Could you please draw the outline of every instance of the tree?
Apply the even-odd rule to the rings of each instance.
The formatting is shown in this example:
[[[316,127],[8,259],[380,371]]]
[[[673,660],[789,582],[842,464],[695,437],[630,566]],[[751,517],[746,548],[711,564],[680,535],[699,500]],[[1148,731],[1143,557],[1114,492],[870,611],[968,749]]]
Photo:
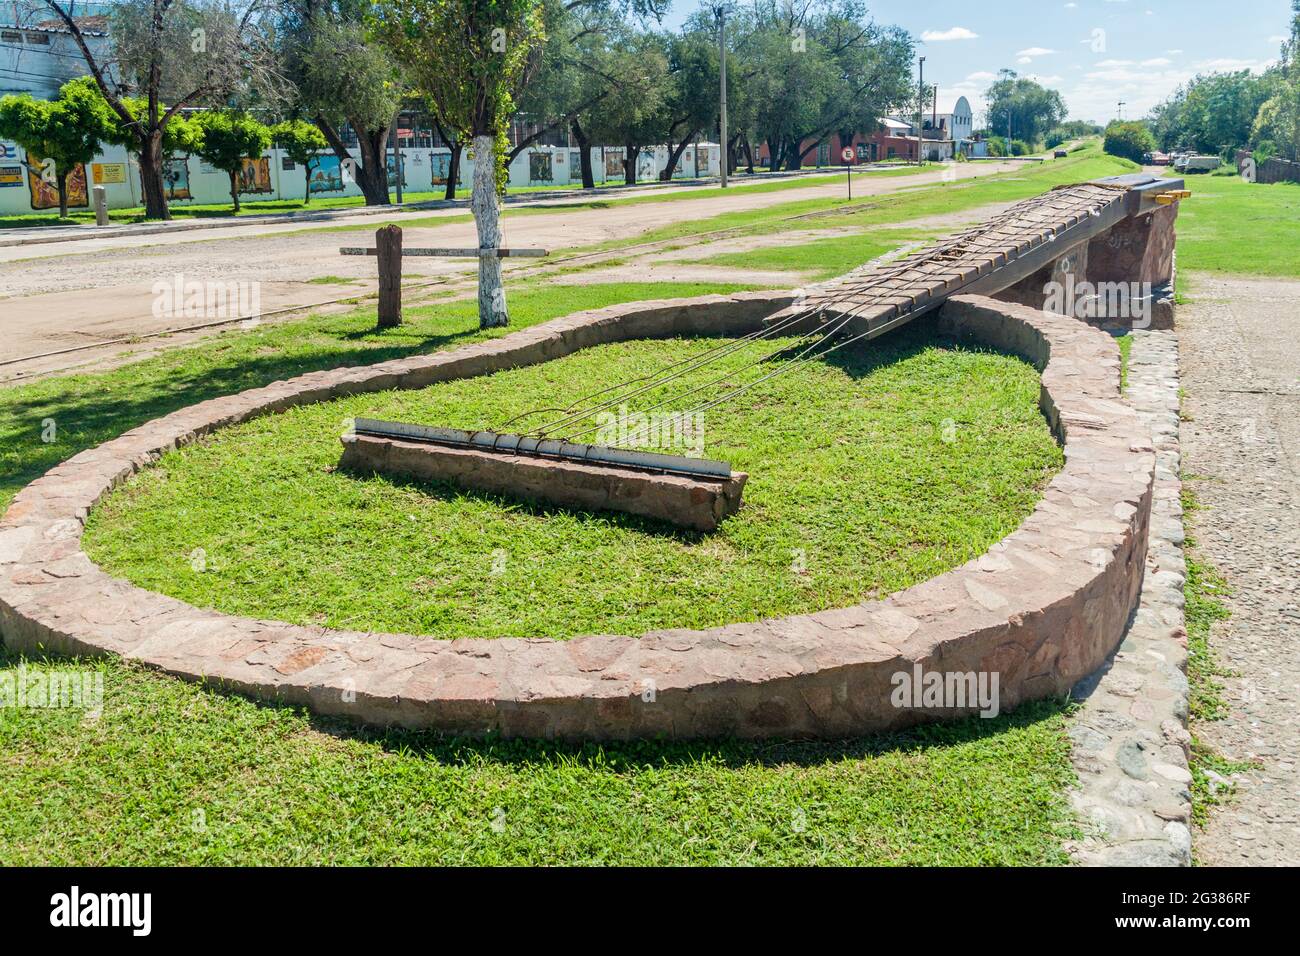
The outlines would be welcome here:
[[[664,107],[666,115],[666,144],[668,148],[667,164],[659,178],[670,182],[685,147],[714,122],[718,112],[719,65],[716,41],[711,34],[695,29],[667,39],[668,67],[668,89]]]
[[[589,111],[587,131],[593,141],[603,144],[616,144],[624,148],[624,180],[626,185],[636,185],[639,156],[643,148],[663,142],[668,133],[667,105],[669,66],[662,36],[626,30],[610,44],[606,68],[611,75],[617,75],[623,82]]]
[[[1293,0],[1293,15],[1290,35],[1283,47],[1275,92],[1260,106],[1251,130],[1251,143],[1257,154],[1276,155],[1293,161],[1300,160],[1300,0]]]
[[[1154,110],[1151,122],[1160,146],[1167,150],[1187,148],[1200,152],[1217,154],[1249,143],[1260,108],[1276,89],[1279,76],[1276,70],[1258,76],[1244,69],[1237,72],[1197,76]]]
[[[0,137],[11,139],[22,146],[30,154],[37,154],[47,163],[59,195],[59,218],[68,218],[67,178],[78,165],[91,162],[108,132],[106,105],[90,78],[78,78],[65,83],[54,101],[33,100],[28,94],[0,98]],[[35,175],[46,176],[46,169],[33,169]]]
[[[240,210],[239,195],[244,158],[257,159],[271,145],[272,130],[247,114],[233,111],[205,111],[194,116],[192,120],[200,134],[195,153],[211,166],[228,174],[233,205],[235,214]]]
[[[387,157],[389,135],[406,87],[391,51],[376,41],[368,21],[370,5],[356,0],[290,0],[281,27],[281,47],[287,70],[297,88],[300,108],[320,129],[344,170],[351,170],[368,206],[390,203]],[[356,134],[360,159],[352,157],[341,133],[345,122]]]
[[[567,125],[581,149],[581,169],[584,188],[594,188],[590,158],[591,140],[589,133],[591,119],[611,95],[626,88],[638,78],[621,75],[611,64],[611,43],[630,29],[629,19],[644,24],[651,19],[659,20],[670,5],[668,0],[541,0],[545,42],[534,49],[528,69],[532,77],[515,98],[518,112],[533,121],[533,130],[518,138],[505,155],[504,164],[507,168],[516,156],[550,133]]]
[[[508,325],[508,316],[499,258],[490,253],[501,245],[498,196],[504,185],[504,169],[499,163],[506,150],[506,125],[514,108],[514,95],[525,78],[533,49],[544,40],[540,0],[381,0],[375,7],[376,30],[396,54],[420,92],[435,103],[444,121],[472,137],[473,177],[471,204],[481,251],[479,259],[479,311],[481,328]]]
[[[271,128],[272,142],[283,151],[292,162],[303,167],[306,180],[304,204],[309,204],[311,196],[311,173],[314,166],[318,164],[320,151],[328,148],[328,142],[317,126],[300,119],[291,119],[280,122]]]
[[[1121,157],[1140,164],[1144,162],[1144,155],[1154,151],[1157,146],[1155,139],[1147,125],[1138,121],[1126,122],[1114,121],[1106,128],[1103,149],[1109,154]]]
[[[1049,89],[1030,79],[1020,77],[1012,70],[1001,70],[999,79],[986,92],[988,124],[990,131],[997,135],[1021,139],[1031,144],[1039,143],[1047,131],[1057,125],[1064,119],[1066,112],[1064,101],[1058,91]]]
[[[911,75],[913,40],[902,30],[872,23],[861,0],[808,0],[799,4],[759,4],[728,19],[728,100],[733,134],[723,150],[729,164],[740,141],[766,140],[774,168],[797,169],[830,134],[837,133],[847,139],[857,132],[874,133],[882,116],[916,100]],[[697,15],[702,31],[710,19],[706,10]]]
[[[74,16],[75,0],[44,0],[72,36],[117,124],[118,140],[138,156],[147,219],[170,219],[163,180],[169,129],[184,108],[205,104],[219,105],[250,91],[269,101],[282,95],[283,85],[273,57],[264,0],[126,0],[114,6],[110,19],[113,61],[101,63],[91,51]]]

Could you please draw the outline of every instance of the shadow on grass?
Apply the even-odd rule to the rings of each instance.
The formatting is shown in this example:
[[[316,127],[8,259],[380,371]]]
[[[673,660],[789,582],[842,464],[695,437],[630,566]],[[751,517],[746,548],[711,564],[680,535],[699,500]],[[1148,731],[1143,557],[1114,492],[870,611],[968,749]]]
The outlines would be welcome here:
[[[920,724],[906,730],[833,740],[807,740],[718,738],[695,740],[650,739],[646,740],[590,742],[508,739],[497,736],[478,738],[449,736],[430,731],[373,728],[340,719],[309,715],[308,720],[317,732],[376,745],[387,751],[411,754],[446,765],[469,766],[485,761],[517,767],[530,767],[569,762],[593,763],[617,771],[649,766],[688,766],[706,759],[718,761],[732,769],[755,765],[809,767],[849,759],[868,759],[890,753],[915,754],[978,742],[1014,730],[1029,728],[1069,712],[1073,705],[1065,697],[1023,704],[1014,711],[994,718],[968,717],[946,722]]]
[[[980,742],[1012,731],[1028,729],[1071,712],[1075,705],[1065,696],[1024,703],[1011,712],[991,718],[966,717],[950,721],[919,724],[904,730],[831,740],[710,738],[691,740],[655,739],[591,742],[506,738],[494,734],[480,737],[450,735],[437,731],[371,727],[346,718],[316,715],[305,708],[250,697],[217,684],[185,682],[199,692],[269,710],[286,712],[302,717],[314,731],[341,740],[350,740],[453,767],[472,767],[486,762],[514,768],[534,768],[579,763],[621,772],[651,767],[690,766],[708,759],[733,770],[753,766],[810,768],[847,759],[863,760],[891,753],[913,755]],[[24,665],[45,670],[64,669],[75,659],[56,654],[20,654],[0,646],[0,674]],[[178,679],[140,663],[110,658],[82,662],[85,668],[125,668],[137,679],[172,681]]]

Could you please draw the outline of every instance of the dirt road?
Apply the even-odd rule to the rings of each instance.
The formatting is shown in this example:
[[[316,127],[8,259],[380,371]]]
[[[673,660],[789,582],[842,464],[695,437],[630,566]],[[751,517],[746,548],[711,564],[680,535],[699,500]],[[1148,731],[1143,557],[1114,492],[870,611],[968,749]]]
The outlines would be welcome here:
[[[1207,830],[1194,841],[1199,862],[1206,865],[1297,865],[1300,861],[1300,774],[1294,749],[1300,734],[1300,551],[1296,539],[1296,517],[1300,507],[1300,364],[1294,345],[1300,330],[1295,304],[1300,301],[1300,281],[1197,275],[1193,287],[1193,301],[1179,310],[1179,339],[1185,394],[1182,432],[1184,482],[1194,490],[1202,509],[1192,514],[1189,529],[1196,539],[1196,552],[1226,576],[1233,592],[1225,599],[1232,616],[1215,626],[1208,643],[1228,675],[1222,681],[1229,715],[1221,721],[1197,721],[1192,732],[1230,760],[1251,767],[1235,775],[1236,794],[1212,812]]]
[[[369,231],[379,223],[375,216],[352,216],[333,221],[329,227],[258,223],[158,236],[98,238],[0,250],[0,363],[41,353],[185,327],[205,320],[159,308],[159,289],[189,282],[254,283],[262,313],[370,292],[375,287],[373,258],[339,256],[339,246],[368,244]],[[614,239],[626,239],[685,219],[699,220],[730,211],[752,210],[844,195],[844,181],[835,175],[794,189],[760,192],[739,188],[725,195],[595,207],[582,206],[590,197],[511,205],[531,212],[503,219],[506,245],[543,247],[554,252]],[[404,227],[407,246],[476,246],[474,227],[461,209],[393,214],[383,220],[401,223],[420,219],[421,225]],[[897,192],[948,179],[969,179],[1017,168],[1014,163],[958,164],[912,176],[860,177],[854,182],[854,198]],[[71,366],[122,352],[123,345],[114,344],[30,363],[0,365],[0,379]],[[465,260],[409,259],[405,271],[413,279],[466,272]],[[338,231],[345,226],[363,227],[354,231]]]

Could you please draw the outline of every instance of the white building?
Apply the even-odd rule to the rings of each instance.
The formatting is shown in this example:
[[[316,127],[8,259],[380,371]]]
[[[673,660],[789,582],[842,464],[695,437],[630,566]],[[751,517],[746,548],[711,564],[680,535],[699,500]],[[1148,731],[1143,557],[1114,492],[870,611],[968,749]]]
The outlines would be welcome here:
[[[0,4],[0,95],[27,93],[38,99],[51,99],[57,96],[60,87],[70,79],[89,74],[86,63],[71,34],[45,4],[20,0]],[[107,60],[107,4],[78,4],[75,20],[92,52],[101,63]]]
[[[926,129],[937,129],[944,134],[943,138],[952,140],[958,143],[973,138],[973,111],[969,102],[965,96],[945,97],[941,95],[931,105],[931,110],[926,116]]]

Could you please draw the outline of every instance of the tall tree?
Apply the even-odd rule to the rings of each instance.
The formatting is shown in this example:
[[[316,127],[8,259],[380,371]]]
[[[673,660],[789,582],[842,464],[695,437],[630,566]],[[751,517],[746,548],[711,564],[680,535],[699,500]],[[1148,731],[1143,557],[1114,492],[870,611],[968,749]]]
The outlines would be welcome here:
[[[879,26],[869,18],[863,0],[806,0],[800,3],[758,3],[728,20],[729,49],[728,102],[735,119],[729,124],[734,133],[726,151],[730,158],[737,144],[746,139],[766,140],[774,167],[799,168],[813,150],[832,133],[874,132],[880,118],[915,99],[911,78],[913,40],[899,28]],[[707,19],[707,10],[696,16]]]
[[[1293,13],[1290,34],[1283,46],[1273,94],[1260,106],[1252,128],[1250,141],[1259,153],[1274,154],[1293,161],[1300,160],[1300,0],[1293,0]]]
[[[666,166],[659,176],[664,181],[670,181],[686,146],[712,125],[718,113],[719,62],[715,38],[712,33],[695,29],[667,39],[668,87],[665,103],[668,157]]]
[[[508,325],[508,314],[499,258],[489,253],[500,247],[499,194],[504,186],[504,169],[499,162],[507,148],[506,126],[514,109],[514,95],[525,80],[534,49],[545,39],[540,0],[380,0],[375,7],[375,27],[409,72],[416,89],[434,103],[444,121],[472,137],[473,175],[471,205],[482,253],[479,258],[479,311],[481,328]]]
[[[1010,127],[1012,137],[1033,144],[1041,141],[1046,132],[1060,123],[1066,114],[1064,101],[1059,92],[1045,87],[1031,79],[1020,77],[1015,71],[1003,69],[986,93],[988,125],[994,135],[1006,136]]]
[[[240,212],[239,194],[244,159],[257,159],[270,146],[272,139],[271,129],[245,113],[221,110],[199,112],[192,120],[200,134],[195,153],[213,167],[227,173],[234,212]]]
[[[124,0],[115,6],[109,20],[113,62],[101,62],[88,46],[75,13],[75,0],[44,0],[73,37],[130,150],[138,157],[147,219],[170,219],[163,180],[168,128],[185,108],[200,105],[222,105],[242,91],[254,90],[266,100],[278,98],[285,89],[273,54],[268,0]],[[134,97],[135,107],[128,105],[127,98]]]
[[[49,166],[31,170],[37,176],[51,175],[58,192],[60,218],[68,218],[67,179],[77,165],[89,163],[99,150],[101,141],[108,136],[108,118],[106,104],[91,79],[83,77],[69,81],[61,87],[58,97],[53,101],[36,100],[27,94],[7,96],[0,100],[0,136],[15,141],[31,154],[37,155]]]
[[[595,142],[605,145],[618,145],[624,149],[624,182],[629,185],[636,184],[639,155],[647,147],[663,143],[668,133],[667,99],[669,91],[669,66],[664,38],[655,34],[638,32],[628,29],[611,43],[606,59],[606,70],[623,81],[588,112],[587,132]]]
[[[300,109],[316,123],[345,170],[351,170],[368,206],[390,203],[387,155],[389,134],[400,107],[405,85],[394,56],[372,33],[369,17],[371,5],[360,0],[288,0],[280,28],[280,44],[288,72],[297,87]],[[344,123],[356,135],[359,157],[353,157],[344,139]]]

